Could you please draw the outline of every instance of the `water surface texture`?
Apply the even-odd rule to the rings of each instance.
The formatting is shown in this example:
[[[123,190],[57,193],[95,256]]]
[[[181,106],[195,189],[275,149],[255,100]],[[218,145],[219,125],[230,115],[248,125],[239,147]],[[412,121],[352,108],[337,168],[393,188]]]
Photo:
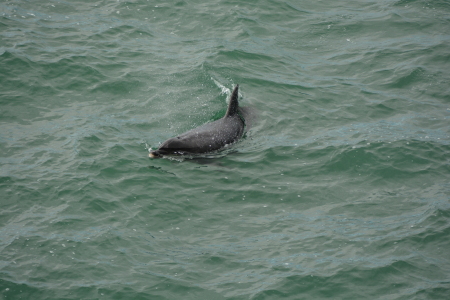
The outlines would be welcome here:
[[[450,293],[450,2],[445,0],[325,1],[136,0],[70,1],[13,0],[0,2],[0,294],[2,299],[389,299],[447,299]],[[241,105],[248,107],[256,118],[243,139],[218,157],[195,160],[148,159],[148,147],[155,148],[164,140],[225,115],[227,90],[240,84]]]

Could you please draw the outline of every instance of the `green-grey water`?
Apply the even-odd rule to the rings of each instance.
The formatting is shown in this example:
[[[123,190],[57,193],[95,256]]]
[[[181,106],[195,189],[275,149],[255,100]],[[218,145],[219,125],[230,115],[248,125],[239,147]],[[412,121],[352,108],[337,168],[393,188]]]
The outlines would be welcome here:
[[[0,294],[2,299],[448,299],[450,288],[450,2],[442,0],[330,1],[233,1],[229,0],[129,1],[39,1],[13,0],[0,2]],[[160,142],[222,116],[227,109],[225,88],[229,89],[240,83],[240,104],[252,110],[254,119],[244,138],[221,156],[199,160],[148,159],[148,147],[156,148]]]

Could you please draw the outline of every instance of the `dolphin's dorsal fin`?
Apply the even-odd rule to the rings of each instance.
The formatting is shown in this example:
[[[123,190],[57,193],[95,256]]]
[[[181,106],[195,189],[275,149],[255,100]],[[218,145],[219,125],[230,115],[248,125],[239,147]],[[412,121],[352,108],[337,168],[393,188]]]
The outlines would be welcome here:
[[[237,84],[232,93],[230,97],[230,99],[228,109],[225,115],[225,117],[233,116],[236,114],[238,114],[239,105],[238,100],[238,93],[239,85]]]

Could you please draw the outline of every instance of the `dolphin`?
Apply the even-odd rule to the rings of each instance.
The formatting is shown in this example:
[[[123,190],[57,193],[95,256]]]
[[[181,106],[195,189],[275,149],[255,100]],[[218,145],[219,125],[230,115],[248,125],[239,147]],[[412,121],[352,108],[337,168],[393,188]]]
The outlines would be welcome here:
[[[200,126],[175,137],[169,139],[162,143],[158,149],[150,152],[148,157],[155,158],[159,158],[163,156],[185,155],[200,154],[219,150],[235,142],[241,138],[244,132],[245,124],[245,120],[241,115],[238,100],[238,93],[239,85],[236,85],[230,97],[227,111],[224,117],[220,119]]]

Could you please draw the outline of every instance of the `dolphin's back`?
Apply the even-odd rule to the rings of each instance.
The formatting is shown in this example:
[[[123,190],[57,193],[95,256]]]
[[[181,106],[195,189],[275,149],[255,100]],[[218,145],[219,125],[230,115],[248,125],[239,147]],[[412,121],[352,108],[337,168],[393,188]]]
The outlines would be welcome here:
[[[186,132],[176,137],[169,139],[160,146],[159,150],[170,150],[178,152],[199,153],[203,153],[218,150],[224,147],[225,145],[234,143],[236,141],[242,136],[244,128],[244,123],[238,115],[230,117],[225,117],[214,122],[208,123]]]
[[[229,144],[236,142],[243,134],[245,125],[243,118],[239,115],[238,92],[239,87],[237,84],[230,98],[228,109],[224,117],[214,122],[207,123],[173,138],[167,140],[156,150],[150,153],[150,157],[158,157],[162,155],[179,155],[192,153],[194,154],[211,152],[212,151],[218,150]]]

